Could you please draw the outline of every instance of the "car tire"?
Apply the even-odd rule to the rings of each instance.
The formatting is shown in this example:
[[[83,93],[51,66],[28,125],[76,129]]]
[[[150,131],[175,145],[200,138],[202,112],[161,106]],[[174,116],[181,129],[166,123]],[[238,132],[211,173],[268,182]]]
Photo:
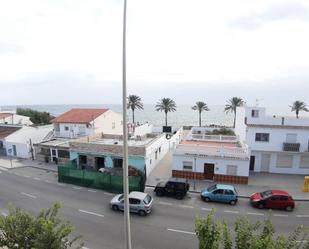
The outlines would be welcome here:
[[[139,210],[138,214],[141,216],[146,216],[148,214],[143,210]]]
[[[238,201],[232,200],[229,202],[229,204],[234,206],[235,204],[236,206],[236,202]]]
[[[118,211],[119,209],[120,208],[116,205],[112,205],[112,209],[115,211]]]
[[[210,202],[211,201],[210,198],[206,197],[204,197],[204,201],[206,202]]]
[[[181,193],[176,193],[175,196],[176,199],[179,200],[183,199],[184,197],[185,196]]]
[[[164,192],[163,191],[159,189],[159,190],[156,191],[156,196],[163,196],[164,194]]]
[[[287,206],[286,209],[286,211],[290,211],[289,212],[293,211],[294,208],[291,206]]]
[[[260,209],[262,209],[266,206],[262,203],[260,203],[256,206]]]

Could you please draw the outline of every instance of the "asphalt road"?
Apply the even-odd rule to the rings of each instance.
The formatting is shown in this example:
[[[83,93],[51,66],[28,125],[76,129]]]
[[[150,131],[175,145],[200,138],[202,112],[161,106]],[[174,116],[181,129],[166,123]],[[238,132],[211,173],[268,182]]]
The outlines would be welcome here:
[[[72,223],[76,229],[75,234],[83,236],[86,248],[95,249],[113,249],[124,248],[123,216],[122,212],[115,212],[110,209],[109,202],[113,195],[103,191],[84,188],[71,185],[57,183],[55,173],[26,168],[7,171],[0,171],[0,213],[7,214],[7,204],[10,203],[36,214],[43,208],[49,208],[56,200],[63,204],[59,215]],[[172,198],[155,197],[153,213],[145,217],[132,214],[131,219],[132,239],[133,249],[164,249],[168,248],[187,249],[198,248],[198,243],[194,233],[194,219],[195,215],[206,216],[212,208],[216,208],[216,218],[221,219],[226,219],[229,224],[233,224],[236,218],[241,215],[246,215],[250,220],[254,221],[265,219],[270,211],[251,208],[247,199],[240,199],[236,207],[224,204],[206,203],[202,202],[198,195],[190,194],[186,199],[179,201]],[[309,226],[309,202],[297,202],[295,210],[291,212],[276,210],[272,212],[272,219],[279,233],[288,233],[301,224]],[[145,190],[152,194],[152,189]]]

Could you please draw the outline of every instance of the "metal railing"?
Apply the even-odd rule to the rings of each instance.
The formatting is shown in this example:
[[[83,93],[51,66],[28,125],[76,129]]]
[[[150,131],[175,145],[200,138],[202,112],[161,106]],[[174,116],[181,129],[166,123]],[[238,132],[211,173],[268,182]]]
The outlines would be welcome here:
[[[283,145],[283,151],[299,152],[300,150],[300,143],[288,143],[284,142]]]

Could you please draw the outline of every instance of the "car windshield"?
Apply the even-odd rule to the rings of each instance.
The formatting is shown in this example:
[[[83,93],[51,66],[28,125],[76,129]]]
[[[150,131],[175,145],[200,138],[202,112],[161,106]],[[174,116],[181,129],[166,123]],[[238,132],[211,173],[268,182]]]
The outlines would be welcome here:
[[[266,191],[265,191],[260,194],[262,198],[266,198],[272,195],[272,191],[270,190]]]
[[[145,204],[149,204],[150,203],[152,198],[151,197],[150,195],[147,195],[143,201]]]
[[[118,201],[120,201],[124,198],[123,195],[124,194],[121,194],[118,199]]]
[[[206,189],[210,192],[216,189],[216,185],[213,185],[209,187]]]

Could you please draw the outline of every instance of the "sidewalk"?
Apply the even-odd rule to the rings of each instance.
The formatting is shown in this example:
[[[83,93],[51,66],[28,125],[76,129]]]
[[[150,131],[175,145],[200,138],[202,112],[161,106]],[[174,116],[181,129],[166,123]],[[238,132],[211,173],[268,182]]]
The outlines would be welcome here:
[[[255,192],[260,192],[271,189],[279,189],[284,190],[288,192],[292,195],[295,200],[304,200],[309,201],[309,192],[306,193],[302,191],[304,180],[304,175],[275,174],[269,173],[261,173],[251,172],[249,177],[249,181],[248,185],[238,184],[233,184],[236,188],[240,197],[247,198],[251,196]],[[170,152],[160,161],[156,167],[150,174],[147,178],[146,185],[150,186],[154,186],[160,181],[166,180],[171,177],[172,152]],[[196,180],[194,185],[194,180],[189,180],[190,186],[190,191],[197,192],[199,193],[202,189],[211,185],[215,183],[213,181],[203,180]]]
[[[46,170],[53,171],[57,172],[57,165],[53,164],[49,164],[35,160],[25,159],[20,159],[12,158],[11,161],[9,157],[0,157],[0,168],[7,170],[19,168],[24,167],[30,167],[42,169]]]

